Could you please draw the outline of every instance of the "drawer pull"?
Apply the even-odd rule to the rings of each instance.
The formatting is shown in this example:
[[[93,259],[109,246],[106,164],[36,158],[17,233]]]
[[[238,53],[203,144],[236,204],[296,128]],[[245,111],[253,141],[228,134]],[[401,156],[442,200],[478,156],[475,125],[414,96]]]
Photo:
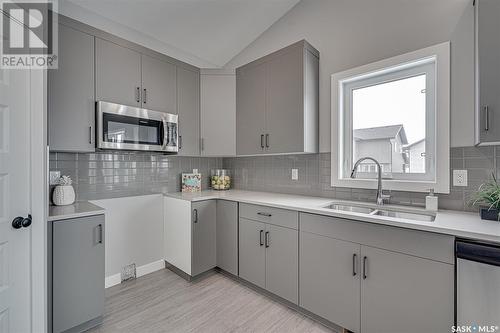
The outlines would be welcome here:
[[[273,214],[262,212],[258,212],[257,214],[262,216],[271,217],[272,215]]]

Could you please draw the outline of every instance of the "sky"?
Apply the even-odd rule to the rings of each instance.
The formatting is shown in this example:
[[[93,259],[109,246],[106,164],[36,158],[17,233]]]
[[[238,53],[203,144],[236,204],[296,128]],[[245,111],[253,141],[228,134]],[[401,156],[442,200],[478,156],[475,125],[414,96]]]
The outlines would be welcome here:
[[[426,96],[425,92],[426,84],[426,75],[421,75],[368,87],[360,88],[353,91],[353,128],[356,129],[374,127],[403,124],[408,140],[409,144],[425,138],[425,108]]]

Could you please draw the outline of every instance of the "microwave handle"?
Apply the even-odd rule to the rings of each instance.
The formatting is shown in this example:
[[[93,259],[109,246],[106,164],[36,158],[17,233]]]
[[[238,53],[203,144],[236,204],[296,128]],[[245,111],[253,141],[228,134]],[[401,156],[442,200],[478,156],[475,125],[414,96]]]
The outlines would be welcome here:
[[[164,131],[163,139],[162,150],[165,150],[167,144],[168,138],[168,124],[166,120],[167,119],[162,119],[163,127],[163,133]]]

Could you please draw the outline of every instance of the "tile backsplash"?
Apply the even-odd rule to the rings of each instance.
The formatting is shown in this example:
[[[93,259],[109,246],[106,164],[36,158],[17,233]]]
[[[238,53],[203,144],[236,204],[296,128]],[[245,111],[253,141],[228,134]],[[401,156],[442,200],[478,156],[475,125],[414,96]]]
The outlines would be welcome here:
[[[376,190],[331,187],[330,158],[330,153],[322,153],[320,154],[271,156],[224,158],[223,163],[224,168],[231,169],[233,176],[233,187],[239,189],[318,196],[349,200],[362,200],[375,201]],[[478,209],[469,205],[470,197],[475,190],[494,173],[500,175],[500,170],[497,169],[497,155],[500,162],[500,148],[490,147],[467,147],[463,148],[452,148],[450,154],[450,169],[466,169],[468,173],[468,186],[464,187],[451,186],[449,194],[439,194],[439,208],[446,209],[473,211]],[[391,203],[418,206],[424,206],[426,193],[391,191]],[[297,168],[299,173],[298,180],[291,180],[291,168]]]
[[[330,153],[299,155],[243,157],[224,158],[184,157],[151,153],[109,152],[97,152],[95,153],[51,153],[49,157],[49,170],[59,170],[62,175],[69,175],[74,181],[74,185],[78,200],[87,200],[180,191],[181,173],[198,169],[203,176],[202,189],[209,189],[209,175],[211,169],[222,168],[230,169],[233,176],[233,188],[240,189],[327,197],[339,199],[373,201],[377,190],[330,187]],[[478,209],[469,205],[471,194],[493,174],[500,177],[500,147],[465,147],[451,149],[450,169],[466,169],[468,173],[468,187],[450,187],[450,194],[439,194],[439,208],[473,211]],[[424,206],[426,193],[391,191],[391,203],[418,206]],[[298,180],[291,180],[291,168],[297,168],[299,173]]]
[[[202,175],[202,188],[207,189],[209,185],[209,177],[211,169],[222,167],[222,158],[183,157],[151,153],[111,152],[98,152],[94,153],[49,153],[49,170],[58,170],[63,175],[69,175],[73,180],[73,184],[78,200],[90,200],[168,192],[180,192],[181,180],[181,173],[188,173],[197,168]]]

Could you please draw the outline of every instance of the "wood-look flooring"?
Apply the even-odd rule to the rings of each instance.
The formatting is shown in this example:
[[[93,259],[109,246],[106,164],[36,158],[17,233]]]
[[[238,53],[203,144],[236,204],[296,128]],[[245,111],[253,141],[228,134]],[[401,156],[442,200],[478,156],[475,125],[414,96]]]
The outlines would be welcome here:
[[[91,331],[95,333],[122,332],[267,332],[333,332],[327,328],[305,316],[219,273],[214,273],[191,283],[186,281],[167,269],[164,269],[107,289],[104,319],[103,324]]]

